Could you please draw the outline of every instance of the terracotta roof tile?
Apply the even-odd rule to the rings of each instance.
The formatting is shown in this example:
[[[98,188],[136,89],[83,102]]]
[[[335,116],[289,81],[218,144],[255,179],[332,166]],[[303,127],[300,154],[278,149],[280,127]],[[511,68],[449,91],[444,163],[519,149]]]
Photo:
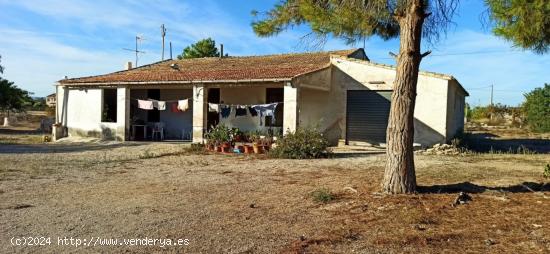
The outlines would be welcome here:
[[[101,83],[134,82],[189,82],[212,81],[245,80],[278,79],[289,79],[307,73],[324,68],[330,65],[330,55],[349,56],[357,50],[355,49],[346,50],[310,53],[288,54],[258,56],[236,57],[228,57],[220,58],[216,57],[176,60],[168,60],[146,65],[133,69],[102,75],[60,80],[59,83],[64,84],[76,84],[80,85]],[[172,68],[172,64],[176,64],[178,68]]]

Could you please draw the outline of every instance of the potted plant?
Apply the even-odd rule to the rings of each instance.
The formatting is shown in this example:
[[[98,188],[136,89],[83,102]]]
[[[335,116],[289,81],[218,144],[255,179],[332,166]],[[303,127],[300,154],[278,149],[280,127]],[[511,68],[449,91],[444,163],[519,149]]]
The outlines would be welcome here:
[[[254,153],[258,154],[263,153],[262,144],[262,139],[260,135],[259,131],[255,131],[257,132],[251,134],[250,136],[250,140],[252,143],[252,145]]]
[[[207,133],[206,137],[208,138],[208,142],[210,142],[214,147],[216,152],[229,152],[231,147],[231,129],[228,128],[223,125],[219,125],[215,127],[214,127]]]

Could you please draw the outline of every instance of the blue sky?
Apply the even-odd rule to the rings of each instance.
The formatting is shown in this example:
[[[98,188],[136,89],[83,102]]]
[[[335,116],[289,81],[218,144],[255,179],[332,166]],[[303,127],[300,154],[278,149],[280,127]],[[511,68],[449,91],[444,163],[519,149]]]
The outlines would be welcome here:
[[[249,25],[253,19],[250,13],[253,9],[261,11],[269,9],[277,0],[250,1],[240,0],[233,1],[195,0],[152,0],[148,1],[128,0],[96,0],[92,1],[76,0],[0,0],[0,53],[5,71],[3,76],[25,89],[34,92],[36,96],[44,96],[54,91],[53,84],[64,76],[74,77],[99,74],[121,70],[126,61],[134,61],[133,53],[121,49],[134,47],[136,34],[142,34],[145,39],[141,44],[140,49],[147,52],[140,57],[140,65],[160,60],[161,49],[160,24],[167,26],[167,41],[172,41],[175,55],[181,52],[184,47],[202,38],[211,37],[224,45],[225,51],[231,55],[255,55],[306,51],[312,49],[299,41],[308,31],[307,27],[298,27],[271,38],[259,38],[254,35]],[[523,99],[523,94],[550,81],[550,54],[542,56],[512,48],[512,44],[496,37],[483,27],[479,19],[484,7],[480,0],[462,0],[458,16],[454,20],[456,24],[449,29],[447,36],[435,45],[422,45],[426,49],[430,49],[434,52],[422,62],[421,69],[454,75],[472,95],[466,100],[473,105],[488,104],[491,84],[495,85],[495,102],[517,106]],[[366,40],[366,52],[372,61],[389,64],[395,63],[388,55],[388,51],[397,52],[399,40],[383,41],[377,38]],[[324,46],[323,50],[342,49],[364,45],[348,45],[337,39],[330,39]]]

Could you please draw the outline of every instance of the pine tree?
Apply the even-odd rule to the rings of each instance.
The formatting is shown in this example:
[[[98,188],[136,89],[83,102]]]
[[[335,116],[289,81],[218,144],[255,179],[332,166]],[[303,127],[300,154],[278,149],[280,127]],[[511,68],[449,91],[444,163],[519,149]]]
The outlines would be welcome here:
[[[189,46],[184,49],[182,54],[177,56],[178,59],[198,58],[209,57],[214,57],[219,56],[218,50],[217,48],[214,40],[210,38],[208,38],[199,41]]]
[[[493,31],[495,35],[502,37],[514,43],[516,47],[533,50],[535,52],[541,54],[548,52],[550,41],[550,1],[546,0],[484,0],[489,9],[489,17],[494,26]]]
[[[400,37],[400,52],[395,56],[397,64],[396,76],[393,86],[392,100],[387,130],[387,159],[382,187],[383,191],[387,193],[414,193],[416,189],[416,180],[413,156],[413,143],[414,131],[413,120],[420,61],[430,52],[421,53],[421,43],[423,38],[435,43],[440,34],[444,33],[453,16],[458,5],[459,0],[283,0],[258,20],[252,23],[253,29],[258,36],[272,36],[294,26],[306,24],[312,29],[311,34],[325,40],[329,35],[346,40],[349,44],[361,39],[376,36],[386,39]],[[522,34],[531,41],[530,32],[513,29],[514,32]],[[524,36],[515,36],[511,39],[521,46],[529,48],[530,45],[515,41]],[[541,39],[536,37],[534,45],[540,44]],[[524,2],[517,0],[505,0],[502,2]],[[546,37],[549,33],[546,28],[542,32]],[[509,27],[510,23],[500,23],[504,27]],[[545,6],[532,6],[536,8],[548,8]],[[544,3],[547,0],[535,0]],[[510,5],[503,5],[505,10]],[[259,12],[252,12],[256,16]]]

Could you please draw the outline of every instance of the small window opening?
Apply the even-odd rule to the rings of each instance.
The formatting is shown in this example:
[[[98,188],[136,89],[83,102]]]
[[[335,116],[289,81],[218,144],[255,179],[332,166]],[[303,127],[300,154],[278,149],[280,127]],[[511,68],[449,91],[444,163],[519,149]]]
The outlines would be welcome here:
[[[102,118],[102,122],[116,122],[117,120],[117,90],[115,89],[103,89],[103,97]]]

